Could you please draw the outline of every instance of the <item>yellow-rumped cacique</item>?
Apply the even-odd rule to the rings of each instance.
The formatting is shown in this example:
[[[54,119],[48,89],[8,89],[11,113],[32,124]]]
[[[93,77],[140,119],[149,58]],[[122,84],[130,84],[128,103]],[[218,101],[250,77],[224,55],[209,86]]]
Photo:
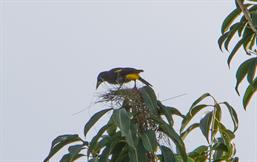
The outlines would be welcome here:
[[[136,80],[138,80],[142,82],[143,83],[148,86],[152,86],[151,84],[142,78],[139,74],[140,73],[144,71],[140,69],[131,68],[127,67],[120,67],[118,68],[114,68],[108,71],[104,71],[100,73],[99,74],[97,78],[96,90],[98,88],[101,83],[106,82],[110,84],[116,84],[120,85],[120,87],[125,83],[127,83],[131,81],[134,81],[135,85],[134,84],[134,88],[136,88]]]

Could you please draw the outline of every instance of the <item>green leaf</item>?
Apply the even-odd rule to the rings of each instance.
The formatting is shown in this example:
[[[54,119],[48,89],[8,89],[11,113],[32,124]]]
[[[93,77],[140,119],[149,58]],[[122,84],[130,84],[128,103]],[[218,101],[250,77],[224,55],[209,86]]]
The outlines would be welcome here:
[[[107,133],[111,136],[113,136],[115,133],[117,129],[117,128],[116,124],[115,126],[114,115],[112,114],[108,122],[108,125],[112,125],[107,129]]]
[[[86,136],[88,132],[95,123],[106,113],[111,110],[113,109],[111,108],[109,109],[105,109],[98,112],[94,114],[86,124],[84,128],[84,135],[86,138]]]
[[[160,104],[162,103],[158,101],[158,105],[160,109],[160,112],[165,115],[166,118],[168,122],[172,127],[174,123],[172,116],[173,115],[169,113],[171,112],[169,112],[167,107],[162,104]]]
[[[253,64],[255,64],[256,60],[256,58],[252,58],[250,59],[249,59],[242,63],[239,67],[236,73],[236,78],[237,80],[235,88],[236,92],[239,94],[238,88],[239,84],[240,84],[247,74],[249,70],[250,67],[250,69],[252,68]],[[253,76],[250,76],[253,74],[248,74],[250,75],[249,78]],[[251,72],[249,73],[254,73],[252,72],[254,71],[250,70]]]
[[[175,157],[173,153],[168,147],[164,146],[160,146],[160,149],[162,153],[162,158],[163,158],[162,162],[175,162],[175,160],[176,162]]]
[[[166,106],[166,107],[168,111],[168,113],[169,111],[171,115],[175,115],[179,116],[183,118],[186,116],[184,115],[177,109],[173,107]]]
[[[154,91],[151,87],[147,86],[143,86],[145,87],[140,88],[140,93],[141,93],[144,100],[144,102],[147,107],[148,109],[149,107],[150,112],[154,114],[157,114],[157,98]]]
[[[98,156],[102,149],[106,147],[110,146],[110,145],[112,141],[111,137],[107,135],[103,135],[99,141],[97,142],[95,147],[93,151],[94,151],[93,157],[94,156]]]
[[[227,63],[230,67],[230,64],[233,58],[238,50],[242,45],[243,44],[248,41],[249,38],[253,36],[252,35],[248,35],[239,40],[233,49],[228,58]]]
[[[212,148],[214,150],[218,151],[219,150],[224,152],[228,152],[228,149],[226,145],[222,142],[218,142],[214,144]]]
[[[208,93],[206,93],[201,96],[195,101],[193,103],[191,106],[191,109],[200,102],[207,97],[212,96]]]
[[[115,139],[117,138],[111,140],[113,141],[110,146],[110,151],[112,155],[111,158],[111,162],[115,162],[118,158],[124,156],[124,153],[122,156],[122,150],[125,149],[123,148],[127,146],[125,142],[123,141],[125,140],[121,141],[123,139]]]
[[[221,123],[219,123],[219,125],[220,133],[224,141],[224,143],[228,149],[228,150],[224,158],[227,159],[232,157],[234,150],[232,149],[234,149],[232,144],[231,143],[231,142],[235,137],[234,133],[231,131],[225,128],[225,126]]]
[[[250,100],[255,92],[257,91],[257,77],[256,77],[253,82],[253,84],[250,84],[247,88],[244,94],[243,100],[243,104],[245,111],[248,104],[249,104]]]
[[[153,120],[155,120],[159,125],[159,127],[160,131],[164,132],[175,144],[177,146],[179,153],[182,157],[185,162],[187,161],[187,157],[186,150],[183,140],[181,138],[176,132],[173,127],[168,124],[160,118],[153,115],[154,116],[151,116]]]
[[[222,52],[222,46],[224,43],[224,42],[227,38],[229,34],[229,32],[227,32],[223,34],[219,37],[218,42],[219,47]]]
[[[129,147],[126,143],[123,148],[122,146],[122,148],[118,156],[117,155],[117,160],[116,158],[115,162],[130,162],[129,155],[128,156]],[[113,160],[112,162],[114,162]]]
[[[232,162],[239,162],[239,158],[238,157],[234,157],[236,158],[233,158]]]
[[[87,156],[90,156],[90,152],[93,156],[96,156],[97,150],[96,151],[97,147],[98,142],[99,143],[98,141],[103,134],[108,128],[112,126],[113,125],[108,124],[106,125],[101,128],[100,129],[97,133],[92,139],[89,145],[88,151],[87,152]]]
[[[248,72],[247,79],[250,85],[251,83],[252,85],[252,81],[253,82],[257,67],[257,57],[250,59],[251,60],[248,64]]]
[[[92,158],[94,159],[91,159],[87,162],[98,162],[98,158]]]
[[[245,18],[245,16],[242,16],[240,20],[240,25],[238,29],[238,36],[241,37],[242,33],[244,30],[247,24],[247,22]]]
[[[223,22],[221,29],[221,33],[224,34],[229,28],[233,22],[237,17],[238,16],[240,15],[241,11],[241,9],[237,8],[231,12],[225,19]]]
[[[148,131],[140,133],[142,142],[145,149],[150,152],[155,152],[155,151],[157,148],[158,144],[155,133],[153,130],[148,130]]]
[[[135,148],[137,144],[136,129],[133,123],[132,123],[127,111],[123,108],[122,109],[114,110],[114,118],[117,125],[121,131],[122,135],[126,138],[128,144],[133,148]]]
[[[218,123],[220,122],[222,113],[221,108],[219,104],[215,104],[214,107],[215,108],[214,112],[213,116],[214,114],[214,122],[213,120],[214,124],[214,129],[212,130],[212,134],[211,139],[213,140],[218,131]]]
[[[203,162],[207,159],[208,155],[208,146],[202,145],[198,147],[191,152],[189,153],[189,157],[197,161],[199,161]]]
[[[137,146],[137,150],[136,148],[138,157],[138,162],[149,162],[150,160],[148,158],[147,153],[149,156],[149,153],[145,148],[143,145],[142,141],[140,139]],[[135,161],[130,161],[133,162]]]
[[[184,161],[180,155],[175,155],[175,156],[176,161],[174,162],[183,162]],[[188,157],[186,162],[195,162],[192,158]]]
[[[77,154],[76,157],[73,157],[72,154],[68,153],[69,154],[65,154],[60,161],[61,162],[73,162],[83,156],[86,156],[82,154]]]
[[[254,34],[254,33],[249,26],[250,25],[247,25],[243,33],[243,38],[241,39],[244,39],[243,46],[247,54],[248,54],[248,51],[247,50],[251,48],[249,48],[250,46],[252,38],[253,40]]]
[[[233,49],[228,58],[227,63],[230,67],[230,64],[232,60],[236,53],[242,45],[244,41],[244,39],[243,38],[239,40]]]
[[[187,125],[196,114],[203,109],[209,105],[202,104],[200,105],[198,105],[190,109],[188,113],[187,113],[185,117],[182,121],[180,131],[181,132],[184,130]]]
[[[209,143],[209,133],[211,128],[212,116],[213,112],[211,111],[212,112],[208,112],[200,121],[200,128],[202,133],[205,137],[208,143]]]
[[[196,128],[200,126],[200,124],[199,123],[195,123],[193,124],[186,129],[185,131],[180,134],[182,135],[180,135],[183,140],[184,140],[189,133]]]
[[[234,125],[234,129],[233,132],[235,132],[238,128],[238,124],[239,122],[236,111],[235,110],[228,102],[224,102],[224,103],[228,109],[231,117]]]
[[[110,146],[109,145],[105,147],[101,153],[99,160],[99,162],[108,162],[108,158],[110,154]]]
[[[228,149],[226,145],[224,143],[224,139],[220,137],[219,137],[214,145],[213,144],[212,150],[214,150],[213,158],[214,162],[219,162],[226,159],[223,157],[228,153]]]
[[[252,12],[251,15],[252,22],[256,29],[257,27],[257,12],[255,11],[256,12]]]
[[[228,47],[231,40],[235,34],[238,29],[240,25],[239,21],[238,23],[233,24],[230,28],[228,36],[224,44],[225,49],[228,51]]]
[[[76,134],[72,135],[63,135],[59,136],[52,141],[52,145],[50,151],[48,155],[45,159],[44,162],[48,162],[51,157],[57,153],[60,149],[69,144],[75,142],[83,142],[81,138]]]
[[[67,156],[70,161],[74,161],[79,158],[86,155],[80,154],[79,154],[81,150],[85,149],[84,146],[86,145],[82,144],[77,144],[79,145],[74,145],[69,147],[68,150],[69,150],[69,154],[68,155],[70,156]]]

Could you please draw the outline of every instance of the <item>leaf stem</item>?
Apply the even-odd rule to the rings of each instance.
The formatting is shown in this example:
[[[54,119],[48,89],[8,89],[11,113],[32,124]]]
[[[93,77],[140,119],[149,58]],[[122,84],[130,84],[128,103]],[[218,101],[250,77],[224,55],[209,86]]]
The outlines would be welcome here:
[[[209,162],[212,162],[212,148],[214,139],[213,135],[214,127],[215,119],[215,115],[217,110],[216,109],[216,104],[218,104],[216,100],[213,98],[214,100],[214,106],[213,104],[214,109],[212,113],[212,119],[211,123],[212,121],[211,132],[210,138],[211,137],[209,148],[210,148],[209,158]]]
[[[243,14],[247,21],[249,25],[249,26],[255,34],[257,34],[257,30],[253,24],[252,21],[252,19],[251,19],[249,11],[248,12],[247,8],[245,8],[244,4],[243,6],[243,1],[241,0],[236,0],[237,3],[241,10],[242,10]]]

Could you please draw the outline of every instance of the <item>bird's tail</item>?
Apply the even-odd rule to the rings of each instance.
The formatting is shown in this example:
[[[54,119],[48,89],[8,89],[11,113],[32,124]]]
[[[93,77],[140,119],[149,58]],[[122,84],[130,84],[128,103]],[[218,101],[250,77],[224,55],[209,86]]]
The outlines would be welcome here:
[[[140,76],[139,80],[143,83],[148,86],[153,86],[151,84],[142,78]]]

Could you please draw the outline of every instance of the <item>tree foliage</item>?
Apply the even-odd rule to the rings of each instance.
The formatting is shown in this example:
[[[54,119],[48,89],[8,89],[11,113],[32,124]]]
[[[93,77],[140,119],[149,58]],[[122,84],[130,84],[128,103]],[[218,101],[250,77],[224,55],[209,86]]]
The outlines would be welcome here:
[[[221,35],[218,42],[220,49],[224,48],[229,52],[229,46],[236,34],[238,40],[235,45],[232,49],[227,60],[228,65],[230,66],[232,59],[238,54],[238,50],[242,47],[247,55],[248,59],[243,62],[238,68],[236,74],[236,82],[235,89],[238,94],[240,94],[238,88],[242,81],[247,78],[248,83],[248,87],[247,87],[243,97],[243,105],[245,109],[249,103],[251,98],[253,97],[257,90],[257,78],[256,74],[257,64],[257,52],[256,48],[257,30],[257,7],[256,3],[251,3],[257,1],[253,0],[249,1],[241,0],[235,0],[236,8],[227,16],[223,22],[221,29]]]
[[[235,159],[235,147],[233,143],[234,134],[238,127],[238,120],[237,115],[233,107],[226,102],[219,103],[208,93],[204,94],[195,101],[189,109],[188,113],[184,115],[176,108],[167,106],[161,103],[156,97],[154,90],[147,86],[137,89],[121,89],[105,93],[101,98],[101,102],[112,102],[115,106],[119,105],[118,108],[112,108],[101,110],[91,117],[84,127],[84,139],[88,139],[88,133],[97,121],[98,122],[107,112],[111,112],[111,116],[106,124],[102,126],[94,137],[89,141],[84,140],[76,135],[62,135],[53,140],[49,154],[44,161],[46,162],[64,146],[69,145],[67,154],[62,157],[61,162],[71,162],[83,156],[87,157],[89,162],[121,162],[125,161],[132,162],[154,162],[158,161],[163,162],[178,161],[189,162],[201,162],[209,160],[215,160],[217,161],[226,160],[230,161]],[[184,140],[196,127],[200,129],[204,138],[206,138],[208,145],[201,145],[191,152],[187,152]],[[227,128],[221,119],[223,108],[227,108],[230,113],[231,118],[235,127],[231,130]],[[194,117],[204,109],[210,111],[197,123],[189,124]],[[174,115],[182,118],[181,127],[178,133],[174,127]],[[202,103],[204,99],[209,97],[213,99],[213,104]],[[166,142],[162,141],[167,138]]]
[[[236,152],[236,148],[233,142],[239,123],[238,117],[234,108],[227,102],[219,102],[209,93],[204,94],[194,101],[186,114],[182,114],[177,108],[165,105],[157,99],[155,92],[151,87],[146,86],[138,89],[126,89],[110,90],[100,97],[100,102],[111,102],[114,107],[101,110],[93,115],[85,125],[84,130],[84,137],[80,137],[76,134],[68,134],[59,136],[53,140],[49,153],[43,162],[47,162],[61,150],[68,146],[67,153],[59,160],[62,162],[72,162],[84,156],[91,162],[194,162],[202,162],[209,161],[218,162],[222,161],[233,162],[239,161],[239,158],[235,156]],[[221,35],[218,41],[219,46],[221,50],[225,49],[230,53],[227,60],[229,67],[234,57],[239,54],[238,50],[242,47],[245,53],[248,58],[243,62],[239,66],[236,73],[236,81],[235,90],[239,94],[239,86],[246,77],[248,84],[243,97],[243,105],[245,109],[257,90],[257,78],[256,74],[257,64],[256,44],[257,38],[257,9],[256,0],[235,0],[235,8],[224,20],[221,27]],[[200,144],[192,151],[188,151],[184,141],[195,129],[199,129],[206,143]],[[99,130],[92,139],[88,139],[88,133],[103,117],[107,113],[111,113],[111,117]],[[224,111],[228,111],[234,128],[228,128],[221,118]],[[174,126],[175,121],[174,116],[179,116],[182,120],[178,131]],[[203,114],[202,118],[198,119],[197,114]],[[235,44],[231,45],[233,40],[237,40]]]

